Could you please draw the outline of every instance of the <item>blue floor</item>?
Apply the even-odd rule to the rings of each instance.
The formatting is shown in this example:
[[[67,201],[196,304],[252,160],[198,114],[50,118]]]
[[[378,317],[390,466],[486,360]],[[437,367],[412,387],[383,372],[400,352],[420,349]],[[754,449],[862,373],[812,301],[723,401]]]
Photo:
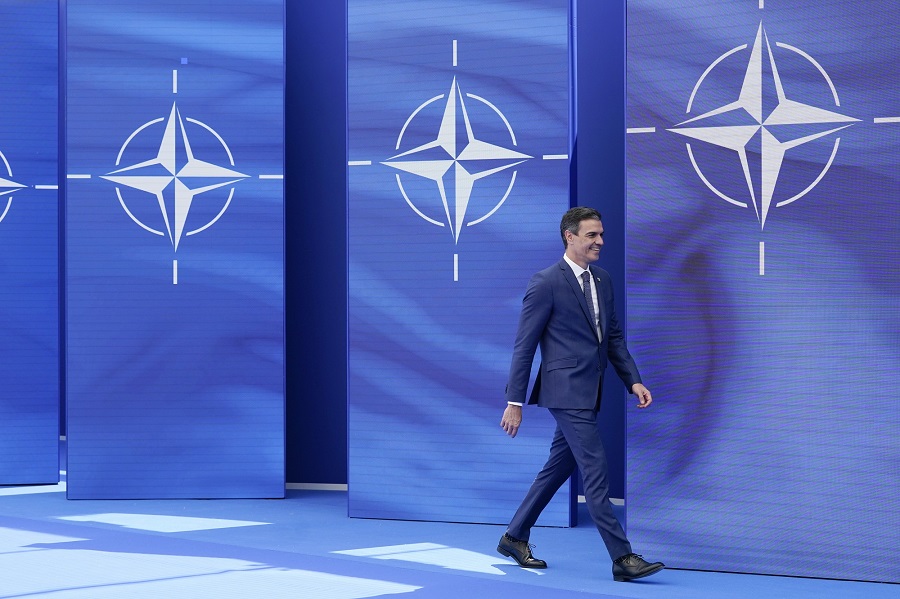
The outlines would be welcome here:
[[[618,583],[612,581],[609,562],[595,529],[586,525],[571,529],[540,528],[533,533],[537,556],[550,562],[547,571],[524,570],[494,551],[503,527],[495,526],[351,519],[346,516],[347,493],[331,491],[290,491],[286,500],[66,501],[63,485],[55,487],[0,487],[0,596],[63,599],[151,598],[157,599],[260,598],[352,599],[381,596],[481,599],[485,597],[538,598],[622,597],[679,599],[780,598],[899,599],[899,585],[667,570],[641,581]]]

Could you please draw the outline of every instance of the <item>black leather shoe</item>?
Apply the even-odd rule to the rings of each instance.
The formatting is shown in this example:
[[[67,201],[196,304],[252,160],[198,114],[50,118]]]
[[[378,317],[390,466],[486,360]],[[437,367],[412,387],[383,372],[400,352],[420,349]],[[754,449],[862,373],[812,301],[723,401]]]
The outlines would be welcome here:
[[[612,567],[613,576],[615,581],[625,581],[642,578],[653,574],[661,570],[666,566],[660,562],[650,563],[644,560],[641,555],[630,553],[615,560]]]
[[[515,539],[507,534],[504,534],[501,538],[497,547],[497,551],[504,556],[511,557],[523,568],[536,568],[540,569],[548,567],[545,561],[534,558],[531,552],[531,546],[525,541]]]

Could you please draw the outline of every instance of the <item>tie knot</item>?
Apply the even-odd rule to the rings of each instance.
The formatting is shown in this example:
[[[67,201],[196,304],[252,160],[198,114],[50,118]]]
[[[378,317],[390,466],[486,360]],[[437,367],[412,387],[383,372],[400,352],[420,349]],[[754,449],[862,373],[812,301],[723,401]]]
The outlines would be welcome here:
[[[590,275],[589,271],[584,271],[581,275],[582,280],[584,284],[588,284],[590,279]]]

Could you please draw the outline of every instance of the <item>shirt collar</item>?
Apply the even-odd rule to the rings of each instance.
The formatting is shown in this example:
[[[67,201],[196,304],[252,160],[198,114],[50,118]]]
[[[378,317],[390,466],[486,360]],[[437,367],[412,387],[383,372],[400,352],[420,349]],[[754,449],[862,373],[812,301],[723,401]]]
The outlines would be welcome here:
[[[563,258],[573,271],[576,277],[580,279],[583,272],[589,272],[589,269],[585,269],[581,267],[577,264],[572,261],[568,256],[564,254]]]

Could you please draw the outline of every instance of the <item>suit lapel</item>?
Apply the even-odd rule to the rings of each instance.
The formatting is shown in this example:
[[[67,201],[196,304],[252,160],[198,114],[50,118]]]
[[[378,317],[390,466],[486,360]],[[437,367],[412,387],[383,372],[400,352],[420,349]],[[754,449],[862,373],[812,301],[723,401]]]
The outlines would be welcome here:
[[[581,283],[576,277],[570,266],[562,259],[559,264],[563,276],[569,285],[578,302],[581,307],[586,323],[593,330],[594,328],[590,313],[588,309],[587,303]],[[605,312],[602,305],[602,299],[598,296],[598,305],[600,305],[600,316],[601,326],[604,319]],[[593,270],[589,272],[594,276]],[[598,294],[599,292],[599,282],[598,284]]]

